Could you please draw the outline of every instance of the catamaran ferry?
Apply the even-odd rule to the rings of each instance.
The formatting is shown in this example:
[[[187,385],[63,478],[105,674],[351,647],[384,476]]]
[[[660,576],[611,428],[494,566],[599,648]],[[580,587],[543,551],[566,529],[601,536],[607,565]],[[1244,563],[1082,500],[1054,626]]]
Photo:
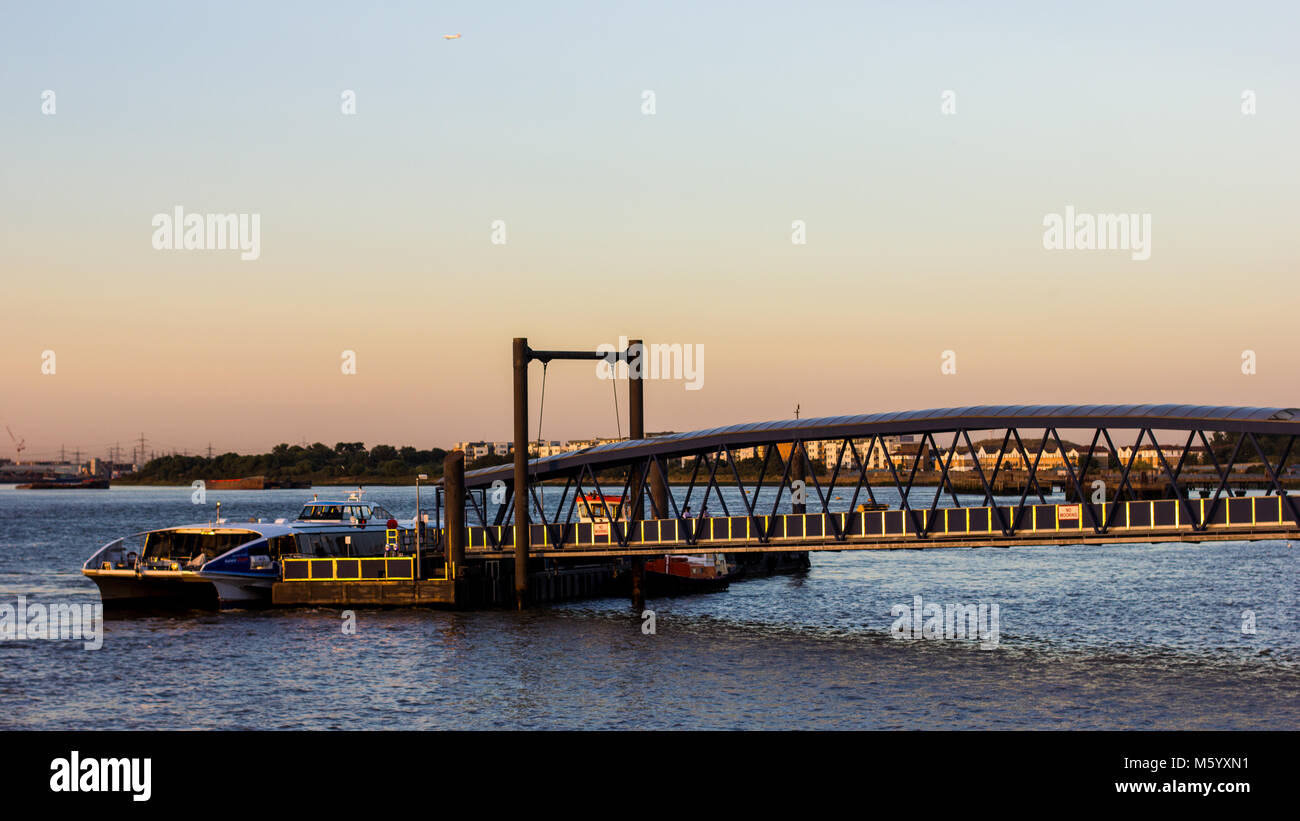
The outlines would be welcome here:
[[[272,585],[280,579],[280,561],[285,558],[356,557],[413,554],[415,547],[414,521],[400,522],[383,506],[362,501],[360,490],[342,501],[313,500],[305,504],[295,520],[232,522],[219,516],[215,521],[142,532],[114,540],[96,551],[83,565],[83,573],[98,585],[105,609],[131,607],[201,609],[253,607],[270,603]]]

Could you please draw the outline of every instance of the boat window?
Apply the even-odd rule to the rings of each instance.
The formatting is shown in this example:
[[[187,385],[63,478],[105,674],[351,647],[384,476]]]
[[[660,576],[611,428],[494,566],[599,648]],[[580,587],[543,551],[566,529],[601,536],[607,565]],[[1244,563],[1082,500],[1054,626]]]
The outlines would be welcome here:
[[[301,520],[330,520],[335,521],[340,520],[343,516],[342,506],[338,505],[314,504],[309,504],[304,506],[298,518]]]
[[[294,534],[287,534],[272,538],[269,543],[269,552],[272,557],[277,559],[285,555],[292,555],[298,551]]]
[[[373,509],[374,518],[379,519],[387,520],[391,518],[394,518],[388,510],[382,506],[376,505]]]
[[[207,559],[211,559],[257,537],[257,533],[249,531],[217,532],[179,531],[172,530],[151,532],[146,537],[144,558],[159,559],[188,560],[202,554]]]

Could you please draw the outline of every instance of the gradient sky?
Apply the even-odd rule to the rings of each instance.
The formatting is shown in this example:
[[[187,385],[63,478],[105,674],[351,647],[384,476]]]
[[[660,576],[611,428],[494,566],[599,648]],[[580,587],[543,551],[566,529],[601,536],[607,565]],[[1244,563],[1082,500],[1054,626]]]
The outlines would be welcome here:
[[[5,310],[0,358],[0,420],[28,442],[27,456],[54,456],[61,444],[97,455],[144,432],[154,447],[251,451],[299,439],[445,446],[460,439],[510,436],[510,338],[527,335],[535,348],[592,348],[623,335],[706,346],[704,390],[664,381],[647,387],[647,429],[685,429],[803,415],[996,403],[1130,402],[1300,406],[1300,349],[1295,342],[1300,113],[1300,13],[1294,3],[917,3],[853,9],[842,3],[384,3],[51,3],[8,4],[0,37],[0,272]],[[150,218],[179,204],[188,211],[261,214],[261,259],[242,263],[234,251],[154,251]],[[1085,213],[1151,213],[1154,251],[1145,263],[1119,251],[1044,251],[1042,218],[1070,205]],[[610,386],[585,363],[551,367],[543,436],[559,439],[616,433]],[[340,374],[342,350],[357,351],[358,375]],[[357,115],[340,114],[342,90],[356,90]],[[942,351],[957,352],[957,375],[940,374]],[[57,374],[41,375],[41,351],[56,351]],[[1258,114],[1241,114],[1242,90],[1256,91]],[[807,245],[790,244],[794,219],[807,222]],[[507,245],[489,242],[495,219],[507,221]],[[1257,352],[1258,374],[1240,373],[1244,349]],[[956,92],[957,115],[940,114],[943,90]],[[56,91],[57,114],[41,114],[42,90]],[[642,90],[656,92],[657,114],[641,114]],[[533,433],[542,368],[533,365]]]

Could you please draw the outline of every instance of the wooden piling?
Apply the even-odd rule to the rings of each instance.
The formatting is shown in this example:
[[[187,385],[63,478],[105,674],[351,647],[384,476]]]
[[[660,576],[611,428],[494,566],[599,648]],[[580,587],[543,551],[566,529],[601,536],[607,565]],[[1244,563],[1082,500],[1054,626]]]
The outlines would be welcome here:
[[[447,454],[444,461],[444,492],[446,508],[445,520],[446,546],[446,558],[449,578],[454,579],[464,564],[465,538],[465,487],[464,452],[455,450]]]

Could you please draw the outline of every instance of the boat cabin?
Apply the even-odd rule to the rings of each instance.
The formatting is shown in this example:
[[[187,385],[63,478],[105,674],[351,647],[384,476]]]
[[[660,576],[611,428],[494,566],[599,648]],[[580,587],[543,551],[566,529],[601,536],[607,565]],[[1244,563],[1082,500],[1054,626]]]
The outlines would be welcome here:
[[[395,517],[385,508],[380,505],[350,500],[348,501],[313,501],[305,504],[297,518],[301,521],[312,522],[338,522],[360,524],[373,520],[383,523]]]
[[[579,498],[576,506],[580,522],[604,522],[609,521],[611,517],[617,521],[629,521],[631,514],[631,505],[630,501],[619,495],[585,494]]]

